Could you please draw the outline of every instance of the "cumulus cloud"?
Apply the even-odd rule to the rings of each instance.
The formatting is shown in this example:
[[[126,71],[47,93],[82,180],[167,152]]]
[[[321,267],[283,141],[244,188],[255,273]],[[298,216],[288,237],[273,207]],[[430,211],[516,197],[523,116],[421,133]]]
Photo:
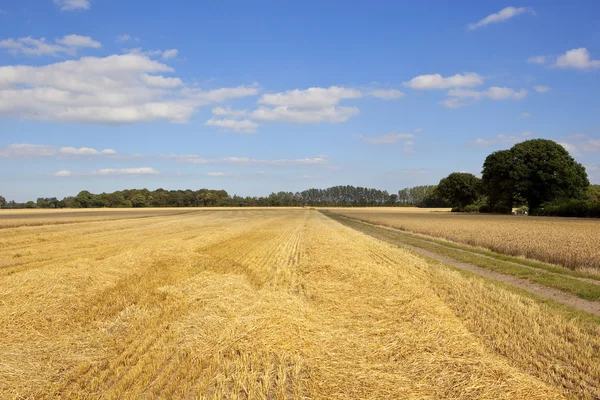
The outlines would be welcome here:
[[[313,87],[305,90],[297,89],[279,93],[271,94],[264,94],[259,101],[260,104],[275,106],[306,108],[315,108],[332,106],[337,104],[344,99],[353,99],[360,98],[362,94],[359,90],[350,88],[332,86],[328,88]]]
[[[396,99],[401,98],[406,96],[405,93],[401,92],[400,90],[394,89],[380,89],[376,90],[372,90],[370,93],[370,96],[386,100]]]
[[[189,154],[191,155],[177,155],[172,154],[161,156],[164,158],[174,159],[178,162],[182,163],[201,164],[223,164],[246,165],[284,166],[287,165],[328,165],[329,162],[326,156],[322,155],[315,157],[292,159],[275,159],[271,160],[242,157],[205,158],[199,155]]]
[[[392,132],[390,133],[384,134],[380,136],[374,137],[366,137],[362,135],[357,135],[356,137],[361,140],[368,143],[377,144],[392,144],[397,143],[404,140],[409,140],[406,143],[410,142],[409,145],[413,144],[409,139],[415,138],[415,135],[410,133],[396,133]]]
[[[212,109],[212,114],[217,116],[226,117],[231,117],[235,119],[236,119],[249,116],[250,112],[247,110],[236,110],[232,109],[228,106],[229,107],[217,107]]]
[[[90,8],[90,4],[89,0],[54,0],[55,4],[60,7],[61,11],[69,11],[86,10]]]
[[[178,50],[176,49],[167,49],[169,50],[165,50],[162,55],[162,58],[166,60],[167,59],[175,58],[178,54]]]
[[[256,132],[258,125],[257,123],[247,119],[242,120],[230,119],[216,119],[212,118],[205,122],[205,126],[210,126],[223,128],[229,130],[236,132],[248,134],[252,134]]]
[[[0,148],[0,158],[32,158],[54,156],[56,153],[56,149],[54,146],[20,143],[22,144],[11,144],[3,148]]]
[[[111,176],[144,175],[155,175],[159,172],[150,167],[141,167],[139,168],[122,168],[118,169],[108,168],[86,172],[74,172],[67,170],[61,170],[56,172],[51,175],[61,177],[86,176]]]
[[[580,155],[583,153],[600,152],[600,140],[591,139],[587,140],[575,142],[559,142],[559,144],[563,146],[570,153],[574,155]],[[575,135],[571,138],[576,139],[588,137],[584,135]]]
[[[476,73],[466,73],[464,74],[458,74],[448,77],[444,77],[439,74],[420,75],[404,83],[404,85],[413,89],[422,90],[455,88],[464,87],[474,87],[483,84],[484,80],[481,76]]]
[[[67,46],[72,47],[83,47],[98,48],[103,47],[101,43],[92,39],[92,38],[88,36],[84,36],[73,34],[67,35],[60,39],[56,40],[57,43]]]
[[[97,150],[93,148],[83,147],[79,148],[71,147],[62,147],[58,148],[51,145],[29,144],[11,144],[3,148],[0,148],[0,157],[5,158],[33,158],[57,156],[96,156],[103,155],[110,156],[118,154],[115,150],[109,149]]]
[[[545,64],[547,61],[548,57],[544,56],[533,56],[528,59],[528,63],[537,64]]]
[[[552,89],[548,86],[542,85],[536,85],[534,88],[536,92],[541,93],[545,93],[551,90]]]
[[[198,88],[187,88],[179,78],[166,77],[161,74],[173,73],[172,68],[143,54],[131,53],[100,58],[88,57],[40,66],[0,66],[0,116],[30,119],[94,123],[130,123],[146,121],[165,120],[177,123],[186,123],[198,106],[218,103],[230,99],[258,94],[257,86],[242,86],[204,91]]]
[[[264,94],[258,102],[263,105],[251,114],[251,119],[262,121],[275,121],[297,123],[318,123],[322,122],[335,123],[343,122],[354,116],[359,115],[358,107],[337,106],[342,100],[357,99],[363,96],[362,92],[357,89],[334,86],[327,88],[314,87],[303,90],[298,89],[272,94]]]
[[[587,69],[600,68],[600,60],[592,60],[589,51],[585,48],[576,48],[568,51],[564,54],[558,57],[555,66],[561,68],[571,68],[587,70]]]
[[[514,17],[522,14],[528,12],[533,13],[532,9],[524,7],[506,7],[498,12],[491,14],[475,23],[468,25],[468,30],[472,31],[492,23],[497,23],[506,21]]]
[[[227,118],[221,119],[210,118],[204,125],[215,126],[245,133],[253,133],[258,126],[254,121],[263,122],[270,121],[295,123],[299,124],[336,123],[344,122],[360,113],[357,107],[339,105],[341,101],[356,99],[366,96],[370,96],[385,99],[395,99],[405,95],[397,89],[381,89],[368,91],[338,86],[332,86],[327,88],[313,87],[303,90],[297,89],[276,93],[268,93],[261,96],[258,102],[259,108],[252,111],[218,107],[213,109],[213,115]]]
[[[486,139],[479,138],[472,142],[471,141],[471,145],[483,147],[488,146],[505,144],[512,145],[527,139],[527,138],[531,136],[531,132],[522,132],[517,135],[508,135],[498,134],[495,138],[486,140]]]
[[[262,107],[252,113],[251,118],[260,121],[273,121],[297,123],[319,123],[321,122],[336,123],[344,122],[360,113],[358,107],[347,107],[341,106],[337,107],[311,108],[296,108],[285,106],[272,108]]]
[[[499,87],[493,86],[484,91],[480,91],[468,89],[462,89],[458,88],[449,90],[447,94],[448,98],[440,102],[443,105],[448,108],[459,108],[470,103],[487,98],[494,100],[506,100],[510,99],[515,100],[520,100],[526,97],[528,92],[525,88],[518,91],[505,87]]]
[[[5,39],[0,41],[0,48],[6,49],[13,54],[20,54],[34,56],[52,56],[67,55],[74,56],[80,48],[100,48],[102,44],[88,36],[84,36],[72,34],[54,40],[54,42],[49,42],[44,37],[37,39],[30,37],[14,38]]]
[[[118,152],[112,149],[97,150],[93,148],[83,147],[79,148],[71,147],[62,147],[58,150],[60,154],[77,156],[86,156],[109,155],[114,155]]]

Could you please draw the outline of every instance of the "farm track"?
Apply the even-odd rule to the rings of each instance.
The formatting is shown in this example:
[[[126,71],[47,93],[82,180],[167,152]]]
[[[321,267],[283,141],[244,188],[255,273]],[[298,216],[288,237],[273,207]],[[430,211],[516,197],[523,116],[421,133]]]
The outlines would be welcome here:
[[[30,264],[0,269],[0,398],[91,398],[124,399],[154,398],[251,399],[449,398],[526,399],[593,398],[600,393],[600,371],[593,358],[600,346],[597,333],[564,320],[550,309],[475,278],[465,278],[454,271],[432,267],[415,255],[343,225],[313,210],[300,209],[275,211],[235,210],[144,219],[97,222],[7,230],[1,240],[3,254],[23,253],[19,259]],[[482,301],[460,298],[463,294],[474,296]],[[504,332],[495,325],[508,326]]]
[[[557,289],[534,283],[528,280],[504,274],[471,264],[413,245],[404,242],[403,237],[410,237],[413,242],[415,241],[437,246],[441,249],[446,246],[399,230],[370,223],[361,220],[330,212],[322,213],[345,225],[381,240],[410,250],[416,253],[466,271],[519,288],[537,296],[550,299],[557,302],[600,317],[600,302],[586,300]],[[563,276],[583,282],[600,285],[600,281],[591,279],[557,274],[544,271],[544,273],[559,276]],[[475,256],[492,260],[496,259],[485,255],[461,249],[452,249]],[[501,262],[533,270],[542,270],[526,265],[512,262],[502,261]]]

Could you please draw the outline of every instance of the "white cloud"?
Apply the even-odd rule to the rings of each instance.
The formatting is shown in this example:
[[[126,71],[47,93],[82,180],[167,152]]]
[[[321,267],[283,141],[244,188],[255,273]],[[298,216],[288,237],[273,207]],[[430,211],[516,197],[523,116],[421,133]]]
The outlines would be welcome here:
[[[61,177],[84,176],[111,176],[144,175],[155,175],[159,172],[150,167],[141,167],[139,168],[126,168],[116,169],[108,168],[86,172],[82,172],[78,173],[65,170],[58,171],[52,174],[54,176]]]
[[[5,158],[29,158],[48,157],[58,155],[73,156],[77,156],[81,155],[86,156],[95,155],[116,155],[116,151],[112,149],[97,150],[93,148],[83,147],[79,148],[71,147],[62,147],[57,149],[55,146],[34,144],[11,144],[3,148],[0,148],[0,157]]]
[[[87,0],[54,0],[55,4],[60,7],[61,11],[67,11],[86,10],[90,8],[90,2]]]
[[[21,65],[0,67],[0,116],[29,119],[97,123],[131,123],[143,121],[165,120],[177,123],[186,123],[198,106],[217,103],[230,99],[258,94],[257,86],[242,86],[204,91],[200,89],[183,87],[181,79],[164,77],[158,74],[174,72],[171,67],[141,54],[114,55],[103,58],[87,57],[41,66],[27,66]]]
[[[133,168],[111,169],[109,168],[93,171],[88,174],[93,175],[104,176],[111,175],[143,175],[152,174],[150,175],[158,174],[158,172],[152,168],[148,167],[143,167],[139,168]]]
[[[506,100],[510,99],[515,100],[520,100],[527,96],[528,92],[525,88],[518,91],[505,87],[499,87],[493,86],[484,91],[480,91],[468,89],[450,89],[447,94],[449,97],[441,102],[441,104],[448,108],[458,108],[468,104],[470,104],[463,100],[469,100],[472,102],[481,100],[487,98],[494,100]]]
[[[558,144],[559,144],[563,147],[571,154],[576,155],[580,154],[580,152],[577,146],[578,145],[568,143],[566,142],[558,142]]]
[[[297,89],[279,93],[263,95],[259,101],[260,104],[265,104],[273,107],[262,106],[251,114],[251,119],[262,121],[275,121],[297,123],[318,123],[322,122],[335,123],[343,122],[354,116],[359,115],[358,107],[336,106],[341,101],[347,99],[356,99],[362,97],[362,92],[356,89],[334,86],[327,88],[314,87],[304,90]]]
[[[160,156],[163,158],[169,158],[174,159],[178,162],[182,163],[201,164],[223,164],[246,165],[259,165],[274,166],[297,165],[321,165],[325,166],[329,164],[327,157],[322,155],[321,156],[296,159],[277,159],[271,160],[259,159],[255,159],[243,157],[226,157],[213,159],[205,158],[199,155],[189,154],[191,155],[175,155],[171,154]]]
[[[56,42],[69,47],[98,48],[102,47],[101,43],[92,39],[92,38],[88,36],[84,36],[73,34],[67,35],[60,39],[57,39]]]
[[[305,108],[316,108],[334,106],[344,99],[354,99],[362,97],[362,93],[359,90],[342,87],[332,86],[328,88],[313,87],[305,90],[297,89],[279,93],[263,95],[259,101],[260,104],[265,104],[274,106]]]
[[[310,108],[293,108],[285,106],[270,108],[262,107],[252,113],[251,118],[256,120],[265,121],[275,121],[297,123],[318,123],[322,122],[335,123],[343,122],[361,113],[357,107],[340,107]]]
[[[210,126],[222,128],[236,132],[248,134],[252,134],[255,133],[258,126],[258,124],[250,120],[246,119],[242,120],[228,119],[214,119],[212,118],[205,122],[205,126]]]
[[[133,38],[128,34],[124,34],[119,36],[118,36],[116,40],[121,43],[127,42]]]
[[[183,85],[182,79],[176,78],[166,77],[159,75],[152,75],[144,74],[139,77],[144,82],[149,86],[163,88],[175,88]]]
[[[178,50],[176,49],[167,49],[169,50],[165,50],[162,55],[162,58],[166,60],[167,59],[175,58],[178,54]]]
[[[534,88],[536,92],[541,93],[545,93],[551,90],[552,89],[548,86],[542,85],[536,85]]]
[[[483,84],[484,80],[481,76],[476,73],[466,73],[464,74],[456,74],[456,75],[444,78],[442,75],[438,74],[420,75],[404,83],[404,85],[413,89],[421,90],[436,89],[443,89],[463,87],[474,87]]]
[[[524,112],[520,114],[520,118],[528,118],[532,116],[531,114],[527,112]]]
[[[452,109],[457,109],[463,106],[465,104],[460,103],[456,98],[447,98],[439,102],[442,105],[447,108]]]
[[[590,56],[589,51],[585,48],[576,48],[568,51],[564,54],[558,57],[555,65],[560,68],[590,69],[600,67],[600,60],[592,60]]]
[[[362,135],[357,135],[356,137],[361,140],[368,143],[377,144],[392,144],[397,143],[401,141],[411,139],[415,137],[415,135],[410,133],[395,133],[391,132],[380,136],[374,137],[366,137]],[[409,141],[404,144],[412,145],[413,143]]]
[[[31,144],[21,143],[23,144],[10,144],[4,148],[0,148],[0,158],[30,158],[45,157],[52,156],[56,154],[56,149],[54,146]]]
[[[248,110],[237,110],[231,109],[229,106],[224,108],[222,107],[217,107],[212,109],[212,114],[217,116],[230,117],[237,119],[249,116],[250,114]]]
[[[417,128],[413,130],[413,133],[419,133],[423,132],[423,128]]]
[[[187,88],[182,89],[182,94],[198,102],[199,105],[206,105],[214,103],[219,103],[230,99],[241,98],[256,95],[259,91],[257,85],[247,86],[241,85],[233,88],[223,88],[205,91],[195,88],[191,89]]]
[[[275,121],[305,124],[310,123],[314,124],[323,122],[332,123],[344,122],[360,113],[358,107],[346,106],[340,106],[339,103],[344,100],[356,99],[366,96],[371,96],[386,99],[392,99],[402,97],[403,93],[394,89],[383,89],[364,92],[358,89],[334,86],[327,88],[313,87],[303,90],[298,89],[272,94],[264,94],[259,100],[260,107],[249,115],[251,119],[259,121]]]
[[[206,173],[207,176],[216,177],[232,176],[231,175],[231,173],[221,172],[210,172]]]
[[[548,58],[545,56],[533,56],[528,59],[528,63],[537,64],[544,64],[546,63]]]
[[[44,38],[37,39],[30,37],[26,37],[14,39],[13,38],[5,39],[0,41],[0,48],[4,48],[13,54],[21,54],[33,56],[58,56],[62,54],[74,56],[79,48],[98,48],[102,46],[100,42],[93,40],[91,37],[72,34],[56,39],[54,43],[48,41]]]
[[[401,98],[406,96],[405,93],[401,92],[400,90],[392,89],[377,89],[379,90],[374,90],[370,92],[370,96],[386,100],[395,99]]]
[[[583,153],[600,152],[600,140],[591,139],[575,143],[571,142],[558,142],[573,155],[579,155]],[[585,135],[574,135],[570,138],[577,139],[588,137]]]
[[[516,8],[514,7],[506,7],[498,12],[487,16],[476,23],[468,25],[468,30],[472,31],[476,29],[487,25],[491,23],[495,23],[502,22],[526,12],[530,12],[533,13],[533,10],[523,7]]]
[[[496,136],[496,138],[491,139],[487,140],[485,139],[479,138],[470,143],[476,146],[481,146],[481,147],[494,145],[507,144],[512,145],[527,139],[532,133],[524,131],[517,135],[506,135],[500,134]]]
[[[83,156],[111,155],[115,155],[117,152],[112,149],[97,150],[93,148],[81,147],[82,148],[66,147],[62,147],[58,150],[60,154],[68,155]]]

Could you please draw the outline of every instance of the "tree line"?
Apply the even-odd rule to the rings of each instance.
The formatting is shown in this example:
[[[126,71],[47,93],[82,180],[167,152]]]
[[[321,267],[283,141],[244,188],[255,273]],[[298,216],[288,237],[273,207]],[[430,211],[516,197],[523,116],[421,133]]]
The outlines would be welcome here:
[[[135,189],[96,194],[84,190],[75,196],[59,200],[55,197],[42,198],[24,203],[8,202],[0,195],[0,208],[62,208],[135,207],[243,207],[260,206],[267,207],[290,206],[365,207],[390,206],[452,207],[453,211],[509,213],[517,207],[537,215],[576,216],[600,216],[600,185],[590,185],[585,168],[574,160],[563,146],[547,139],[535,139],[518,143],[510,149],[493,152],[484,160],[481,179],[471,173],[455,172],[440,180],[439,185],[426,185],[400,189],[397,194],[378,189],[350,186],[336,186],[324,189],[310,189],[299,192],[288,192],[282,191],[261,197],[229,195],[226,191],[205,189],[195,190]]]
[[[81,191],[77,195],[59,200],[55,197],[49,198],[39,198],[35,201],[24,203],[8,202],[0,196],[0,205],[4,208],[94,208],[104,207],[115,208],[170,207],[241,207],[262,206],[267,207],[290,206],[341,206],[356,207],[391,206],[398,205],[398,195],[377,189],[349,186],[336,186],[325,189],[310,189],[299,192],[287,192],[283,191],[260,197],[230,195],[224,190],[212,190],[208,189],[192,190],[172,190],[158,189],[153,191],[146,189],[135,189],[95,194],[85,190]]]

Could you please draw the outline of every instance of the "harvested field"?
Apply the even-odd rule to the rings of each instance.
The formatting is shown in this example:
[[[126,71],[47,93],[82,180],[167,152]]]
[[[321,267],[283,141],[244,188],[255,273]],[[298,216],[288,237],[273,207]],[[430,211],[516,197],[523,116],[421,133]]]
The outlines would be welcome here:
[[[383,209],[371,208],[369,209],[330,209],[330,211],[368,222],[416,233],[424,234],[474,246],[482,247],[500,253],[533,259],[577,269],[586,272],[600,274],[600,219],[586,219],[476,214],[436,212],[412,208],[387,208]]]
[[[313,210],[231,210],[213,211],[198,210],[184,214],[158,215],[154,217],[5,228],[0,239],[0,397],[109,398],[308,398],[329,399],[380,398],[460,398],[519,399],[596,398],[600,396],[600,330],[595,320],[572,318],[550,307],[477,278],[462,275],[344,226]]]

